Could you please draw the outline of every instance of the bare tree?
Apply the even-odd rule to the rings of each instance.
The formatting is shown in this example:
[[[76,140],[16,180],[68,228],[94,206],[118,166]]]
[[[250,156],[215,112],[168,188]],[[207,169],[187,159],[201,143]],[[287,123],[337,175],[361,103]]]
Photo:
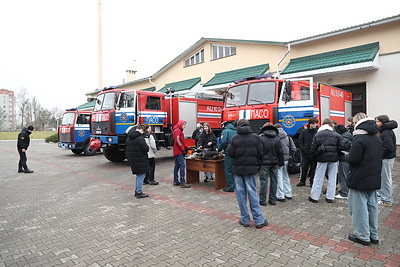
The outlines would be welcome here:
[[[28,116],[28,114],[30,106],[30,102],[28,97],[28,93],[26,88],[22,87],[17,95],[16,100],[18,108],[20,119],[21,117],[21,128],[25,127],[24,126],[24,123],[26,123],[26,119]]]
[[[64,112],[65,111],[57,107],[53,107],[51,110],[52,117],[51,117],[49,125],[50,125],[50,127],[57,129],[62,119],[62,117]]]

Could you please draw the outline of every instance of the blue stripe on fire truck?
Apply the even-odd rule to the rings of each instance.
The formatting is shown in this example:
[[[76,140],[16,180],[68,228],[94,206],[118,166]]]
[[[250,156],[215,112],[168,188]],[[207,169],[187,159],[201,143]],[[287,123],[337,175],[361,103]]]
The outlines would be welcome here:
[[[251,110],[239,110],[239,119],[246,119],[250,120],[251,118]]]

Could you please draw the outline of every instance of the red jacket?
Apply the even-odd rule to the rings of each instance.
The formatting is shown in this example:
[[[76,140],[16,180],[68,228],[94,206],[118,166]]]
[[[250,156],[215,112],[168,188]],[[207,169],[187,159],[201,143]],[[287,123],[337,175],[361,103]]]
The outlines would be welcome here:
[[[184,154],[185,150],[189,149],[189,147],[185,144],[183,131],[183,127],[182,127],[186,122],[183,120],[179,120],[177,124],[177,125],[174,126],[173,131],[173,137],[174,141],[173,150],[173,155],[176,156],[182,154]]]

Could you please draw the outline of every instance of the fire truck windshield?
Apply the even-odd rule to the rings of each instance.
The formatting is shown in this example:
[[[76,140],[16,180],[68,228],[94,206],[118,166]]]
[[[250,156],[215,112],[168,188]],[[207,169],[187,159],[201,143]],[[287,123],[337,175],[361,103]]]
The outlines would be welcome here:
[[[230,107],[239,106],[245,105],[246,102],[247,90],[248,85],[246,84],[242,84],[244,85],[237,85],[239,86],[232,87],[229,89],[229,93],[226,102],[226,107]]]
[[[256,83],[251,83],[249,88],[248,105],[265,104],[270,104],[275,102],[275,92],[276,94],[275,86],[275,82],[258,82]]]
[[[266,82],[256,82],[248,84],[244,84],[233,87],[230,88],[226,103],[226,107],[242,106],[246,104],[248,105],[265,104],[270,104],[275,102],[276,98],[276,86],[274,81],[268,81]],[[246,98],[248,94],[248,101]]]
[[[74,113],[68,112],[70,113],[64,113],[62,120],[61,125],[67,125],[74,124],[75,113]]]
[[[109,92],[111,93],[107,93],[99,95],[98,96],[95,104],[94,111],[105,110],[115,109],[116,99],[116,93],[114,92]]]

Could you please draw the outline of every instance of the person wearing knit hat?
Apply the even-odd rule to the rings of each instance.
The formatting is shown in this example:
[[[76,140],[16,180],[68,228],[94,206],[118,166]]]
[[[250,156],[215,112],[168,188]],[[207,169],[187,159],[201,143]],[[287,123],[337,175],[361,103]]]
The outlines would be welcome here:
[[[35,172],[31,170],[27,167],[26,161],[27,163],[26,150],[28,149],[30,142],[30,135],[34,129],[35,128],[31,125],[26,128],[22,129],[18,136],[17,147],[20,157],[18,168],[18,173],[31,173]]]

